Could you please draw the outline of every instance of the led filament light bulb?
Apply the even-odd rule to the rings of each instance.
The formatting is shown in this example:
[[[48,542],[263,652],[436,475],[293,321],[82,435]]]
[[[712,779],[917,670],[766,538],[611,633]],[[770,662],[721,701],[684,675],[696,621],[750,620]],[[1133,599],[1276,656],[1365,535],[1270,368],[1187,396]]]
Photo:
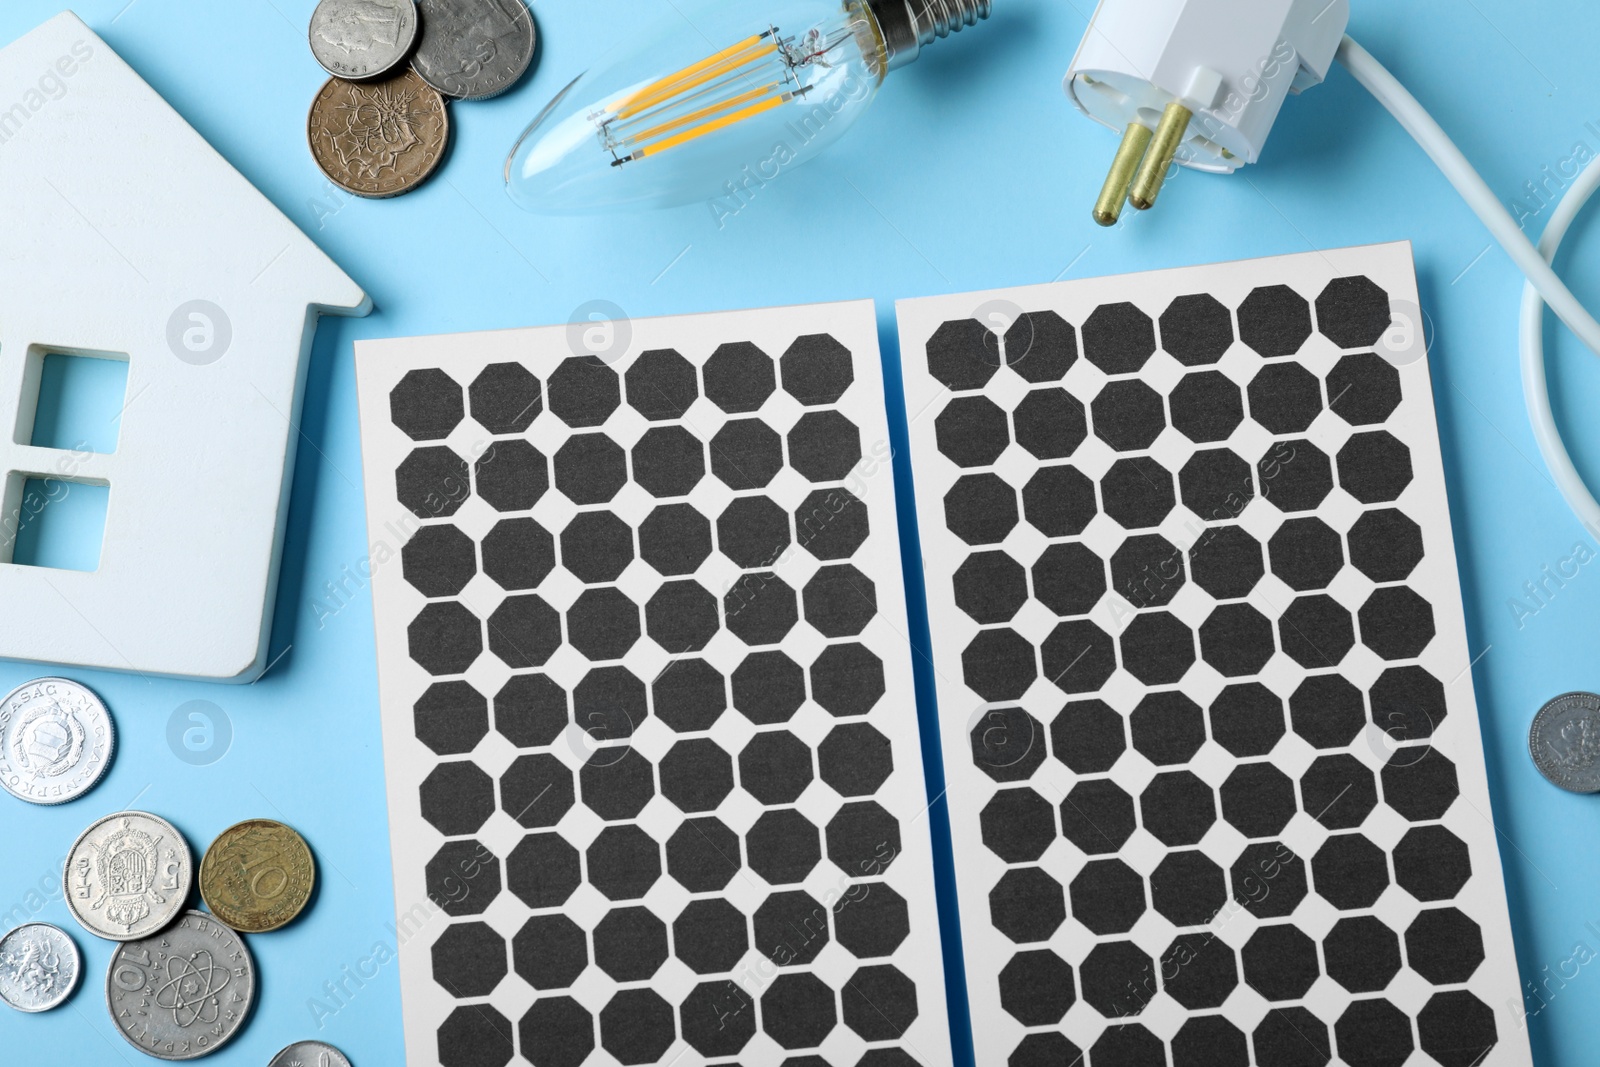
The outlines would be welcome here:
[[[576,213],[621,206],[667,206],[723,197],[808,159],[836,139],[868,108],[887,72],[915,59],[923,46],[989,16],[992,0],[718,0],[697,4],[617,52],[559,92],[522,135],[506,162],[506,178],[511,196],[522,207],[542,213]]]

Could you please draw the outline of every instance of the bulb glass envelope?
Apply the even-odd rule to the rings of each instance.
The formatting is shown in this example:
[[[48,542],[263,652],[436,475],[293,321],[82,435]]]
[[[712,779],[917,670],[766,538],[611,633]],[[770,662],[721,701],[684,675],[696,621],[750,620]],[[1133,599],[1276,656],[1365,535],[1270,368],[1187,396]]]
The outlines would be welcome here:
[[[864,0],[717,0],[691,5],[627,43],[563,89],[522,135],[507,161],[506,178],[512,199],[527,209],[544,213],[578,213],[620,206],[670,206],[721,195],[740,181],[747,166],[770,178],[772,172],[805,161],[839,137],[872,102],[888,66],[880,27]]]

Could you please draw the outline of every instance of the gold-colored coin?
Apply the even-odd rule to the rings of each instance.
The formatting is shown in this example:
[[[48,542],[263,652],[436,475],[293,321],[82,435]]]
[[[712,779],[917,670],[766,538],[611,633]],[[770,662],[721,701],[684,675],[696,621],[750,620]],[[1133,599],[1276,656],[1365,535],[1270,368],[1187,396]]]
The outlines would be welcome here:
[[[296,831],[274,820],[256,819],[236,824],[221,833],[207,851],[200,866],[199,880],[202,899],[216,918],[235,930],[246,933],[262,933],[280,928],[296,918],[310,900],[315,882],[315,864],[308,845]]]
[[[327,177],[344,190],[370,199],[398,196],[420,186],[442,162],[449,140],[449,122],[444,98],[409,67],[402,72],[379,81],[358,83],[332,77],[315,97],[308,118],[308,139],[313,157]]]

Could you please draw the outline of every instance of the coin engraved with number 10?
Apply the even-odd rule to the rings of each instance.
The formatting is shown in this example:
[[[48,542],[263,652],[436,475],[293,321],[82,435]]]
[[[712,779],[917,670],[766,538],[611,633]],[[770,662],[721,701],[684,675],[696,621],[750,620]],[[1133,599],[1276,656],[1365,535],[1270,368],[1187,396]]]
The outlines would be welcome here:
[[[315,865],[309,848],[301,836],[283,823],[262,819],[244,821],[223,831],[207,851],[200,866],[199,880],[202,897],[213,913],[226,924],[245,933],[262,933],[277,929],[297,917],[309,901],[315,882]]]
[[[118,946],[106,975],[106,1004],[121,1035],[146,1054],[165,1060],[191,1060],[214,1052],[234,1037],[245,1023],[256,995],[255,965],[241,935],[201,911],[189,910],[168,929],[147,939]]]
[[[308,116],[307,133],[312,156],[327,177],[345,191],[368,198],[385,198],[401,195],[421,185],[441,163],[448,142],[449,122],[444,99],[412,69],[376,82],[357,83],[331,78],[317,94]]]

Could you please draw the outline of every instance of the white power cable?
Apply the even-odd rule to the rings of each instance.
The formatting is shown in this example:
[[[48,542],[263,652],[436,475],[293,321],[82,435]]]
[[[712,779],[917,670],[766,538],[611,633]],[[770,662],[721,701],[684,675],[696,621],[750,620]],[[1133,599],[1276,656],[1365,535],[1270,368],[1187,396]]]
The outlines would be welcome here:
[[[1520,340],[1523,387],[1529,417],[1542,455],[1552,477],[1571,508],[1593,537],[1600,537],[1600,507],[1571,461],[1554,419],[1547,386],[1543,326],[1544,301],[1532,283],[1525,286],[1521,317]],[[1563,196],[1546,227],[1539,244],[1539,251],[1546,260],[1552,261],[1573,222],[1600,186],[1600,162],[1591,162]]]
[[[1585,345],[1600,356],[1600,325],[1550,266],[1568,229],[1600,185],[1600,159],[1590,163],[1558,203],[1537,248],[1525,235],[1504,206],[1436,121],[1383,65],[1349,36],[1344,36],[1337,54],[1339,61],[1390,112],[1425,151],[1527,277],[1521,316],[1521,363],[1525,402],[1539,448],[1552,477],[1573,512],[1595,536],[1600,537],[1600,508],[1571,461],[1553,417],[1546,378],[1543,337],[1543,308],[1546,302]]]

